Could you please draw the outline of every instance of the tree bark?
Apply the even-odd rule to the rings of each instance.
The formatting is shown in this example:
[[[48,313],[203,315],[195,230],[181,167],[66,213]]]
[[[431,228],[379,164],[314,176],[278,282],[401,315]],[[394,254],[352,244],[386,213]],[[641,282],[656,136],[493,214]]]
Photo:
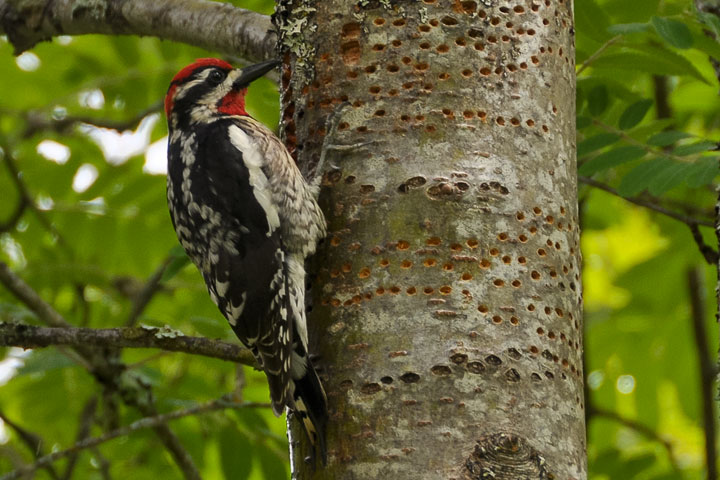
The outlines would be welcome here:
[[[330,405],[329,466],[313,469],[301,460],[309,453],[296,424],[292,429],[292,464],[297,478],[330,479],[482,479],[586,479],[582,354],[582,313],[575,149],[573,6],[569,0],[395,1],[359,1],[351,7],[342,0],[280,0],[275,17],[285,61],[282,83],[283,125],[287,142],[305,171],[312,171],[324,152],[327,157],[320,196],[330,231],[316,258],[312,288],[311,351],[318,352]],[[338,111],[337,133],[326,140],[327,117]]]

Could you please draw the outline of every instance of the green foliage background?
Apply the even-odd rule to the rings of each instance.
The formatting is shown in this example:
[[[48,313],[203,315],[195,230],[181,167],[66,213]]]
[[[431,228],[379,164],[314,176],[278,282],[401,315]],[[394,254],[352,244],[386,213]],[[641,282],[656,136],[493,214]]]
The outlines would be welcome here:
[[[15,59],[8,41],[0,40],[0,148],[12,153],[33,199],[42,209],[39,216],[27,210],[14,230],[0,234],[0,256],[72,323],[97,328],[122,326],[131,312],[127,286],[137,287],[168,257],[178,255],[165,201],[165,177],[144,172],[143,153],[112,164],[82,129],[30,129],[39,119],[74,117],[127,121],[162,100],[172,74],[198,57],[211,56],[213,52],[151,38],[86,36],[40,44],[27,57]],[[693,338],[688,298],[687,269],[705,263],[685,224],[632,205],[623,199],[581,184],[588,391],[588,404],[639,422],[671,442],[675,460],[661,444],[607,417],[588,416],[588,449],[591,479],[700,479],[705,466],[697,350]],[[717,79],[707,55],[720,59],[720,45],[704,32],[720,33],[720,19],[699,16],[687,0],[575,0],[578,79],[578,153],[580,173],[612,186],[625,196],[652,195],[652,202],[704,219],[711,219],[718,157],[710,150],[719,139],[720,105]],[[206,478],[286,478],[289,472],[283,420],[262,409],[211,413],[171,423]],[[45,452],[74,444],[80,409],[98,390],[91,375],[56,349],[34,350],[11,380],[0,387],[0,412],[45,440]],[[235,389],[247,400],[268,401],[264,376],[245,367],[239,376],[233,365],[217,360],[140,350],[125,350],[122,359],[151,383],[161,412],[217,398]],[[209,299],[196,269],[183,268],[168,277],[140,320],[144,324],[175,327],[185,333],[235,341],[231,332]],[[180,474],[151,431],[142,431],[82,454],[74,478],[100,479],[101,456],[109,460],[113,474],[135,479],[174,478]],[[277,91],[268,80],[252,86],[247,110],[270,126],[278,123]],[[0,444],[0,473],[12,470],[12,455],[31,463],[33,456],[8,427]],[[0,223],[15,212],[18,192],[8,169],[0,167]],[[717,330],[714,317],[715,270],[706,265],[707,325],[712,353],[717,350]],[[38,322],[5,291],[0,289],[0,321]],[[47,139],[69,147],[70,155],[65,164],[47,160],[36,148]],[[71,188],[78,169],[88,164],[97,170],[97,179],[83,192]],[[655,89],[656,81],[666,84],[671,114],[663,119]],[[232,2],[263,13],[272,13],[272,1]],[[149,134],[151,143],[167,135],[163,116]],[[121,406],[119,422],[124,425],[139,418],[135,412]],[[701,230],[709,245],[716,245],[711,228]],[[87,102],[90,92],[101,93],[104,102]],[[56,231],[50,231],[41,219],[50,220]],[[0,358],[18,353],[0,349]],[[35,478],[50,478],[43,470]]]

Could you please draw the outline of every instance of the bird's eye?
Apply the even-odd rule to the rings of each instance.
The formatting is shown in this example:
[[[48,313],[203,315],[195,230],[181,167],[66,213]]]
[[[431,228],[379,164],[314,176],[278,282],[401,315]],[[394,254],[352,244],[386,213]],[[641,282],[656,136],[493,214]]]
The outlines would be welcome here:
[[[212,70],[209,75],[208,78],[209,82],[215,85],[221,84],[224,79],[225,79],[226,75],[225,73],[219,70]]]

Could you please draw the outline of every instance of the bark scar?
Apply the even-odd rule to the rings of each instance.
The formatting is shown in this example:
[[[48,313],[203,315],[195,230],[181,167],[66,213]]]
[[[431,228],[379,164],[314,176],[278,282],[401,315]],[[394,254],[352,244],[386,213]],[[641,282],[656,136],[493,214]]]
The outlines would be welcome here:
[[[543,455],[531,446],[525,438],[516,434],[503,432],[484,436],[477,440],[474,450],[465,461],[462,470],[461,480],[482,480],[490,478],[497,480],[553,480],[557,477],[550,470]]]

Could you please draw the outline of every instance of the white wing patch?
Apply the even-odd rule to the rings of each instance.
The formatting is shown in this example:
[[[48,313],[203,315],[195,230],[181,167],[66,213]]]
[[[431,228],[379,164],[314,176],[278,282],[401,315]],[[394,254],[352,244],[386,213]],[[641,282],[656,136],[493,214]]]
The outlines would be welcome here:
[[[262,169],[265,164],[262,152],[258,148],[256,143],[240,128],[233,124],[229,129],[229,137],[233,145],[242,152],[243,157],[243,161],[249,173],[249,180],[255,197],[265,213],[269,228],[267,235],[269,237],[275,229],[279,228],[280,224],[278,211],[272,200],[272,194],[268,180]]]

